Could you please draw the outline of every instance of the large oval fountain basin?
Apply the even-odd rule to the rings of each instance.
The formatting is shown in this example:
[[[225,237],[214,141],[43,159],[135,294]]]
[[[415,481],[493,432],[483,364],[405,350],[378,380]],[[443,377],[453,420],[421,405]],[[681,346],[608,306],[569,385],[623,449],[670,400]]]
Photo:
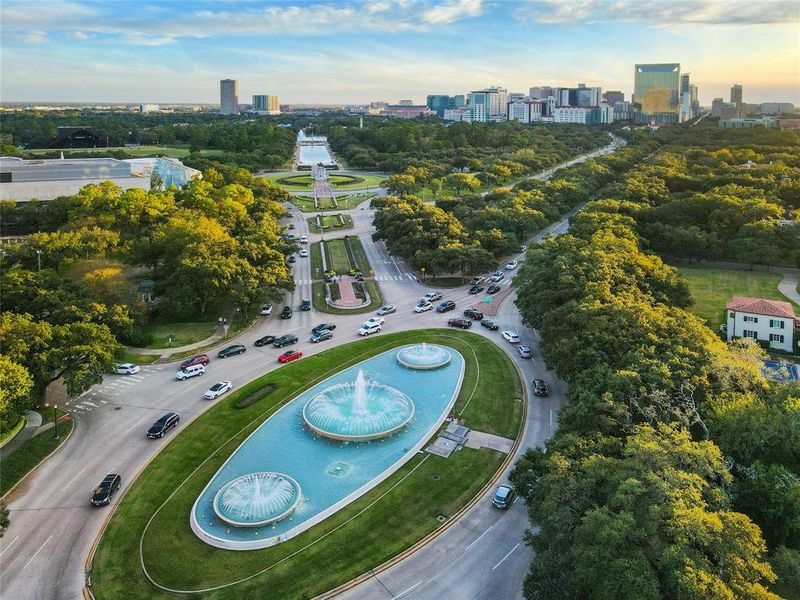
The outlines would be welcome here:
[[[216,547],[238,550],[263,548],[288,540],[340,510],[387,478],[420,450],[448,415],[459,392],[464,370],[464,358],[456,351],[448,347],[452,358],[449,364],[436,370],[411,370],[397,363],[398,347],[342,371],[317,384],[295,398],[267,420],[239,446],[212,478],[193,506],[190,520],[193,531],[204,541]],[[415,409],[412,420],[390,436],[362,443],[333,440],[315,434],[302,418],[303,407],[309,400],[334,385],[355,382],[359,369],[370,380],[390,386],[406,395],[413,401]],[[214,499],[222,488],[238,478],[262,472],[274,472],[286,475],[298,484],[302,496],[291,512],[279,520],[259,526],[236,526],[219,518],[214,509]]]

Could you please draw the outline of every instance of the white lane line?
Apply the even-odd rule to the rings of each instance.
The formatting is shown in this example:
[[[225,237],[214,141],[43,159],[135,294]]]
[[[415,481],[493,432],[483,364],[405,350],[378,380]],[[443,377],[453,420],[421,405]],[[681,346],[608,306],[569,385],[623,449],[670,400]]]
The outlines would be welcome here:
[[[492,566],[492,570],[494,570],[502,564],[515,550],[519,547],[521,543],[517,543],[497,564],[493,567]]]
[[[98,405],[92,402],[87,400],[88,401],[85,401],[81,404],[87,404],[93,407],[97,407]]]
[[[549,425],[552,429],[553,421],[553,413],[552,409],[549,409]]]
[[[0,557],[21,537],[18,534],[12,541],[8,543],[2,551],[0,551]]]
[[[82,472],[86,470],[86,467],[82,469],[71,479],[63,486],[62,491],[66,489]]]
[[[465,551],[468,550],[474,545],[491,530],[494,526],[495,525],[492,525],[477,538],[465,548]]]
[[[139,426],[140,423],[146,419],[147,419],[148,415],[145,415],[145,416],[135,423],[124,432],[123,435],[127,434],[129,432],[136,427]]]
[[[393,600],[398,600],[415,589],[416,588],[424,582],[421,580],[416,583],[399,594],[395,596],[393,596]]]
[[[23,570],[25,570],[41,551],[50,540],[53,536],[51,534],[47,539],[39,548],[34,554],[26,563],[23,568]]]

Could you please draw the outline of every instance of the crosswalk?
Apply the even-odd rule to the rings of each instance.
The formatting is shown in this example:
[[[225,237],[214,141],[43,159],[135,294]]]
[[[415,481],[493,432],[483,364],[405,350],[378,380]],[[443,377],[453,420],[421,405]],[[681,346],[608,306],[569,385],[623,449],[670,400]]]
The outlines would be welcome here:
[[[103,384],[86,391],[79,396],[66,402],[68,410],[83,413],[89,412],[97,408],[101,408],[110,402],[104,398],[113,398],[119,396],[144,381],[145,377],[143,372],[133,375],[109,375]],[[154,370],[160,370],[159,367]]]
[[[404,274],[402,275],[378,275],[373,277],[374,280],[379,282],[400,281],[414,281],[415,279],[412,274]],[[295,279],[295,285],[310,285],[314,282],[310,279]]]

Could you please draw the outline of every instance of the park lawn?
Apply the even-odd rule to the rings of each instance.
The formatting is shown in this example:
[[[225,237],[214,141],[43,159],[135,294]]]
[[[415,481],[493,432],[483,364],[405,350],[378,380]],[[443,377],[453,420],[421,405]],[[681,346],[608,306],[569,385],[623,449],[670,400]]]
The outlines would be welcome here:
[[[356,263],[353,267],[365,274],[371,272],[370,264],[359,237],[351,236],[347,238],[350,245],[351,250]]]
[[[127,362],[137,364],[149,364],[155,362],[159,358],[160,354],[141,354],[130,352],[123,352],[119,361],[120,362]]]
[[[693,301],[690,311],[705,320],[708,326],[716,331],[725,321],[725,308],[728,301],[736,295],[763,298],[773,300],[790,301],[778,291],[778,284],[782,278],[780,274],[760,271],[738,270],[689,266],[681,266],[677,268],[687,281]],[[800,306],[795,304],[795,311],[800,313]]]
[[[355,208],[360,204],[375,197],[376,193],[371,193],[349,194],[337,196],[337,200],[340,209],[347,210]]]
[[[371,175],[356,173],[348,173],[348,175],[352,175],[364,180],[352,183],[336,183],[336,175],[334,174],[329,175],[329,179],[330,179],[335,191],[359,189],[364,189],[374,187],[380,187],[386,176],[375,175]]]
[[[153,336],[152,342],[146,348],[162,348],[177,347],[201,341],[213,335],[218,323],[216,321],[165,323],[160,323],[150,324],[145,327],[145,332]]]
[[[333,198],[327,196],[317,197],[317,208],[321,210],[328,210],[338,208],[337,204]]]
[[[334,239],[325,241],[326,255],[329,269],[333,269],[336,273],[345,274],[355,267],[350,262],[345,244],[344,238],[336,238]]]
[[[4,445],[8,441],[14,437],[26,424],[26,419],[23,414],[18,420],[16,424],[11,427],[4,433],[0,437],[0,446]]]
[[[312,275],[314,279],[319,279],[324,269],[323,268],[320,246],[320,242],[313,242],[310,246],[310,258]]]
[[[321,218],[324,231],[348,229],[353,227],[352,217],[349,215],[343,215],[338,214],[334,215],[323,215]],[[313,217],[309,217],[307,221],[310,229],[319,233],[319,229],[317,225],[317,216]],[[341,216],[344,224],[340,221],[339,216]]]
[[[66,440],[74,425],[74,421],[71,419],[59,422],[58,427],[59,438],[55,438],[52,429],[43,432],[27,441],[0,462],[0,496],[2,496]],[[45,422],[50,415],[44,414]]]
[[[465,418],[466,426],[515,437],[522,421],[522,403],[514,401],[513,394],[496,394],[497,390],[521,389],[521,381],[507,356],[489,340],[473,334],[438,330],[404,332],[353,342],[268,373],[229,396],[178,433],[130,487],[104,533],[92,566],[93,593],[98,600],[173,597],[154,588],[143,576],[139,560],[140,538],[145,568],[154,580],[175,589],[203,589],[254,576],[243,583],[196,596],[218,600],[263,597],[266,589],[273,598],[308,598],[333,588],[382,563],[442,525],[436,516],[453,517],[492,477],[506,457],[491,450],[465,448],[446,459],[420,453],[374,489],[313,528],[275,547],[244,552],[226,551],[204,544],[191,532],[187,517],[197,496],[219,467],[249,434],[284,403],[308,387],[351,365],[399,345],[423,341],[444,343],[461,352],[466,362],[466,373],[454,410]],[[234,409],[239,399],[269,385],[273,391],[244,408]],[[146,532],[145,527],[160,506]]]

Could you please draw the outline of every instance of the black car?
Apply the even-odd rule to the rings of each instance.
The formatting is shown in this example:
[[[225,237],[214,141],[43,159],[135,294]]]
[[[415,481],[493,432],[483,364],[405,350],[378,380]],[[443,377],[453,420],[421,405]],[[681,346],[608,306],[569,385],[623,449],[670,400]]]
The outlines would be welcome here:
[[[164,415],[151,426],[147,432],[147,437],[151,439],[155,439],[163,437],[166,432],[175,427],[176,427],[179,421],[179,416],[175,413],[170,412]]]
[[[312,334],[316,334],[327,330],[331,331],[336,329],[336,325],[332,323],[322,323],[313,328],[311,332]]]
[[[500,291],[501,287],[498,285],[491,285],[487,290],[488,295],[489,294],[494,294]]]
[[[305,299],[301,301],[300,308],[301,311],[310,311],[311,309],[311,301],[307,299]]]
[[[291,307],[289,306],[285,306],[282,311],[281,314],[281,318],[284,319],[289,319],[293,316],[293,311]]]
[[[218,352],[218,358],[225,358],[236,355],[244,353],[246,351],[246,347],[241,344],[235,344],[225,348]]]
[[[296,261],[296,256],[292,254],[293,255],[289,255],[288,259],[287,259],[289,263],[295,263]]]
[[[499,328],[499,326],[494,320],[486,318],[486,319],[481,320],[481,325],[487,328],[492,331],[497,331]]]
[[[452,310],[454,310],[456,306],[454,301],[445,301],[441,303],[437,306],[436,311],[440,313],[446,312]]]
[[[319,331],[312,334],[310,338],[310,342],[315,343],[329,339],[333,338],[333,332],[328,329],[324,329]]]
[[[468,318],[475,320],[481,320],[484,318],[484,314],[479,310],[473,308],[469,308],[464,310],[463,315]]]
[[[292,334],[288,334],[278,338],[273,341],[273,346],[277,348],[281,348],[287,345],[293,344],[298,342],[298,337]]]
[[[270,335],[266,335],[256,340],[253,344],[257,347],[261,347],[269,345],[273,343],[277,336]]]
[[[472,322],[470,319],[462,318],[452,318],[447,321],[448,326],[461,328],[464,329],[468,329],[472,327]]]
[[[543,380],[539,379],[533,379],[534,392],[535,396],[549,396],[549,390],[547,384]]]
[[[114,492],[121,486],[121,479],[120,475],[111,473],[105,476],[105,477],[95,489],[90,503],[95,506],[101,506],[109,504]]]
[[[473,285],[468,291],[469,294],[477,294],[483,291],[485,287],[477,285]]]

